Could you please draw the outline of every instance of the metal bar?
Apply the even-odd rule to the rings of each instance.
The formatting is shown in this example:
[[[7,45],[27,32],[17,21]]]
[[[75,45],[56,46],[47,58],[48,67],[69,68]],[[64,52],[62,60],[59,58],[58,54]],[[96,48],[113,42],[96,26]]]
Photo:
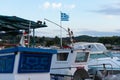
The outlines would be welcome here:
[[[60,25],[52,21],[45,18],[43,19],[54,24],[65,30],[67,33],[68,31],[68,30]]]

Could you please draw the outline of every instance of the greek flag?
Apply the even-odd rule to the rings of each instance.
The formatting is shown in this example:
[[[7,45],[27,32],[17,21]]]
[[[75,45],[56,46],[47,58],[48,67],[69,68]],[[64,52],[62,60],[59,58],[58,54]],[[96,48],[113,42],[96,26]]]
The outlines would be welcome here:
[[[62,13],[61,11],[61,21],[69,21],[69,15],[65,14],[67,13]]]

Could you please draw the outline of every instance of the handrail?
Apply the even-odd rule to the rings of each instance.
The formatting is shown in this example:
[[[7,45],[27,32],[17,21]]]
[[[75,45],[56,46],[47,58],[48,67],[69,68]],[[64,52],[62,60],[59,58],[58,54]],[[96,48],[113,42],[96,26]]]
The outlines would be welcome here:
[[[110,65],[111,67],[112,73],[113,75],[113,68],[112,64],[104,64],[106,63],[102,64],[91,65],[89,66],[94,66],[105,65]]]

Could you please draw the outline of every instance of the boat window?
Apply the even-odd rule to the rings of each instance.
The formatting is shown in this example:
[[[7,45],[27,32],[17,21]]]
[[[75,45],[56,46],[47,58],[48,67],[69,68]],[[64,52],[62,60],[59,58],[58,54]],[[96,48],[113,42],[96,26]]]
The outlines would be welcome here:
[[[101,53],[100,54],[96,53],[98,54],[90,54],[90,57],[91,59],[100,58],[112,57],[113,56],[109,53],[103,53],[105,54]]]
[[[104,58],[108,56],[105,56],[105,55],[101,53],[102,54],[90,54],[90,58],[92,59],[99,58]]]
[[[76,57],[75,62],[87,62],[89,53],[87,52],[77,52],[77,53]]]
[[[98,50],[99,49],[101,51],[105,51],[106,49],[104,45],[100,44],[96,44]]]
[[[68,55],[70,53],[58,53],[57,56],[57,61],[67,61]]]
[[[34,73],[45,72],[49,72],[50,68],[51,61],[52,55],[53,54],[43,53],[36,53],[24,52],[20,54],[20,60],[19,64],[18,73]]]
[[[12,73],[13,71],[14,64],[15,56],[16,55],[9,55],[5,56],[0,56],[0,73]]]

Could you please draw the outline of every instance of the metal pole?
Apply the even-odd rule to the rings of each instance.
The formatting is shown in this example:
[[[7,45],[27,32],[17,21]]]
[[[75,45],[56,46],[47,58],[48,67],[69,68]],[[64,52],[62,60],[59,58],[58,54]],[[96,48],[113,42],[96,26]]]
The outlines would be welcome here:
[[[54,24],[65,30],[67,33],[68,31],[68,30],[60,25],[52,21],[45,18],[43,19]]]
[[[28,36],[28,46],[29,48],[30,40],[30,30],[31,26],[31,22],[30,20],[29,25]]]
[[[60,46],[62,49],[62,28],[60,27]],[[62,25],[62,21],[60,19],[60,25],[61,27]]]
[[[35,47],[35,29],[33,27],[33,47]]]

